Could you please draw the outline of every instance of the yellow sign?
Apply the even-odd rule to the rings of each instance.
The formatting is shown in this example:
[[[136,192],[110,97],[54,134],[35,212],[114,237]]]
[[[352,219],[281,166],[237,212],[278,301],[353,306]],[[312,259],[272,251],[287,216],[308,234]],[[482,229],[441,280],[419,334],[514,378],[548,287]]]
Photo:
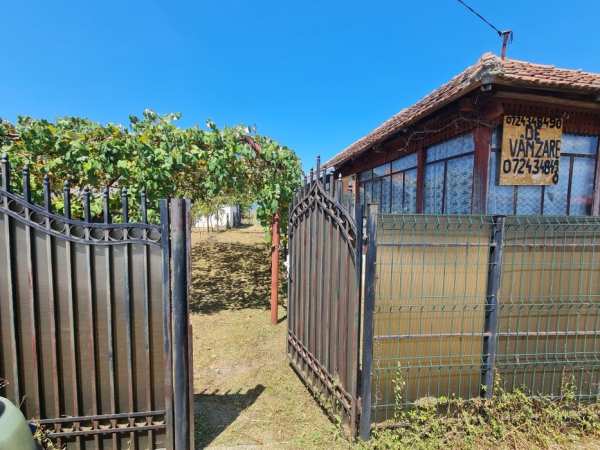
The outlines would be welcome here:
[[[501,152],[499,185],[550,185],[557,184],[559,179],[559,168],[563,121],[559,118],[527,116],[515,116],[504,116],[504,122]]]

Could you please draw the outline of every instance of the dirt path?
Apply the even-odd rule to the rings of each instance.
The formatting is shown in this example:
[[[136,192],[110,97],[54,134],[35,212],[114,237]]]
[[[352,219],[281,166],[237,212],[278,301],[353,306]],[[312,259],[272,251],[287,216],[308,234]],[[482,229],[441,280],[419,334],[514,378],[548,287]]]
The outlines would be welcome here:
[[[339,435],[287,363],[285,351],[285,308],[281,312],[281,322],[276,326],[269,325],[268,303],[269,299],[269,267],[268,251],[260,228],[250,227],[244,229],[211,234],[194,232],[192,257],[194,266],[192,301],[194,336],[196,448],[275,448],[279,449],[322,448],[347,448],[348,444]]]
[[[278,449],[343,449],[352,447],[339,434],[335,427],[326,417],[287,363],[285,349],[286,321],[284,308],[280,312],[281,322],[275,326],[270,326],[268,309],[270,279],[269,256],[261,229],[253,227],[218,233],[194,233],[192,255],[194,272],[192,290],[192,322],[194,329],[194,370],[196,429],[196,448],[241,449],[263,448]],[[574,444],[550,448],[600,449],[596,439],[584,439]]]

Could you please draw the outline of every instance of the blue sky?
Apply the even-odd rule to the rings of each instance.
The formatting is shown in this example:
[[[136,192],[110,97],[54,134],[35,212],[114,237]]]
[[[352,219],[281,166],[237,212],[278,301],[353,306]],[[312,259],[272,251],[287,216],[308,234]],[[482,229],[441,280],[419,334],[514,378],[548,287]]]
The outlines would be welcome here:
[[[500,42],[495,33],[453,0],[405,1],[265,1],[133,1],[71,2],[36,0],[24,2],[3,0],[0,33],[3,50],[0,65],[0,116],[13,121],[19,114],[52,119],[62,115],[79,115],[103,122],[126,122],[129,114],[140,114],[147,106],[162,113],[178,111],[183,114],[181,125],[203,124],[208,117],[220,125],[251,124],[297,151],[308,168],[319,153],[325,160],[404,107],[411,104],[472,63],[485,51],[499,52]],[[600,72],[600,2],[577,0],[566,1],[467,0],[501,29],[512,28],[516,37],[509,50],[509,57]]]

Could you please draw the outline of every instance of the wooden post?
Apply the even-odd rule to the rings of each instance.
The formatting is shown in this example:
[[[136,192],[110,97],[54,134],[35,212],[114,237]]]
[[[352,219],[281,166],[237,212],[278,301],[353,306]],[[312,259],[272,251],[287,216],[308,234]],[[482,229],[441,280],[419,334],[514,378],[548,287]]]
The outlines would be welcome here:
[[[277,211],[273,216],[271,231],[272,235],[271,258],[271,301],[270,299],[271,307],[271,323],[275,326],[278,322],[278,296],[279,274],[279,258],[280,236],[280,230],[279,225],[280,217]]]
[[[488,168],[490,155],[492,132],[491,128],[483,126],[479,126],[473,131],[474,149],[474,168],[473,179],[472,202],[472,213],[476,213],[485,214],[487,209]]]
[[[416,209],[416,213],[423,213],[425,208],[424,203],[425,172],[426,160],[426,151],[425,147],[420,147],[417,152],[417,176]]]
[[[592,216],[600,216],[600,158],[597,157],[596,161],[595,176],[595,181],[594,185],[592,206],[591,213]],[[598,139],[597,148],[597,152],[596,154],[600,153],[600,139]]]

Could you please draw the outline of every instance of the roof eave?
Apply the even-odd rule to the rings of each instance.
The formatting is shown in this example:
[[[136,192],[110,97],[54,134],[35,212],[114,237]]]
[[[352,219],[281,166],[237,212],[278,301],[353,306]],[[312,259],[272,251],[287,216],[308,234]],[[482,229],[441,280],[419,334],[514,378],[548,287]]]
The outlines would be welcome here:
[[[495,77],[486,77],[479,80],[475,80],[463,89],[447,99],[422,112],[404,123],[401,124],[392,131],[371,143],[367,147],[345,157],[335,156],[326,162],[324,167],[332,168],[336,169],[340,166],[355,159],[370,150],[375,146],[392,138],[399,132],[404,129],[411,126],[425,118],[458,100],[468,94],[479,88],[485,84],[495,84]]]
[[[507,87],[524,88],[534,90],[557,93],[584,95],[600,95],[600,87],[588,87],[568,85],[560,85],[556,84],[552,85],[543,85],[536,83],[519,80],[508,79],[503,77],[496,77],[494,80],[494,84],[498,86]]]
[[[411,126],[465,96],[482,86],[490,84],[496,86],[533,89],[541,91],[585,95],[597,96],[600,95],[600,88],[575,86],[553,86],[543,85],[505,78],[496,74],[484,73],[480,79],[475,80],[459,92],[429,109],[424,111],[406,122],[401,124],[392,131],[373,142],[363,149],[346,156],[336,155],[325,163],[325,167],[328,167],[336,169],[345,164],[356,159],[376,146],[392,138],[403,129]]]

